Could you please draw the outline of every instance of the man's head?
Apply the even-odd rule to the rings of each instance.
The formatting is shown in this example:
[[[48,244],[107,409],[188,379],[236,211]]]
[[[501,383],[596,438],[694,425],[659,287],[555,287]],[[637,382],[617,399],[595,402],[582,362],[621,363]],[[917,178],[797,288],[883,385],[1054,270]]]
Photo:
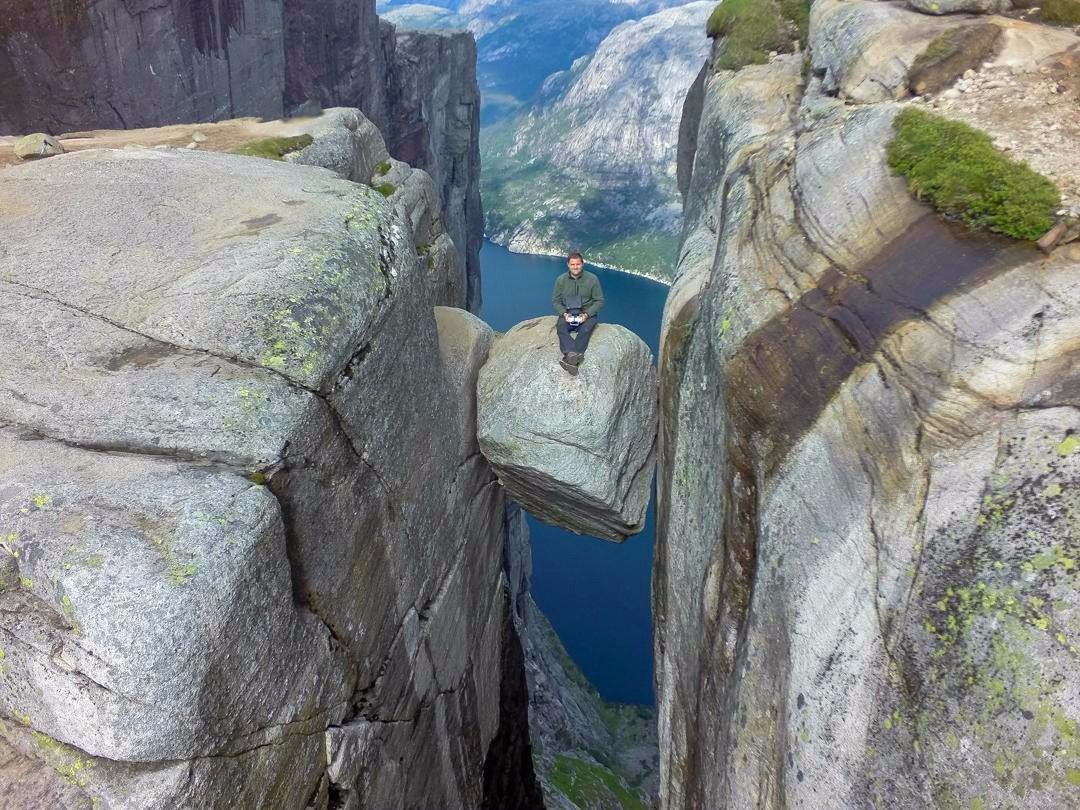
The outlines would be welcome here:
[[[584,260],[582,254],[578,252],[573,252],[568,257],[567,264],[570,274],[574,276],[578,276],[582,273],[584,266]]]

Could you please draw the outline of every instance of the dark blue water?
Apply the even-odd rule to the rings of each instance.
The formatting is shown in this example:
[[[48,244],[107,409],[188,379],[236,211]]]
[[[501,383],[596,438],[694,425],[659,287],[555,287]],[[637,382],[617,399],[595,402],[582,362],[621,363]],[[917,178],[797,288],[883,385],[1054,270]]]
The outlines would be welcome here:
[[[573,534],[529,519],[534,570],[532,589],[535,600],[550,620],[569,653],[607,701],[653,705],[650,586],[654,536],[654,507],[650,505],[644,532],[619,544]],[[527,318],[551,314],[549,299],[557,275],[565,270],[564,259],[516,254],[487,242],[481,252],[483,284],[483,319],[500,332]],[[657,354],[661,319],[667,287],[645,278],[588,266],[600,278],[606,301],[600,321],[618,323],[636,332]]]

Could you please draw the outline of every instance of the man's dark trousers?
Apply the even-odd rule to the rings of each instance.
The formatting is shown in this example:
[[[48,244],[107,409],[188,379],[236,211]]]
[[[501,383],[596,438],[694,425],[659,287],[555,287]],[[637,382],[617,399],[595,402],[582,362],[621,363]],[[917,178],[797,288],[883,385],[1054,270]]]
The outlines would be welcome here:
[[[597,317],[589,317],[581,325],[574,327],[567,323],[564,317],[559,317],[557,327],[561,351],[564,355],[571,352],[576,352],[582,354],[586,352],[592,333],[597,324]],[[570,335],[571,331],[577,331],[576,339]]]

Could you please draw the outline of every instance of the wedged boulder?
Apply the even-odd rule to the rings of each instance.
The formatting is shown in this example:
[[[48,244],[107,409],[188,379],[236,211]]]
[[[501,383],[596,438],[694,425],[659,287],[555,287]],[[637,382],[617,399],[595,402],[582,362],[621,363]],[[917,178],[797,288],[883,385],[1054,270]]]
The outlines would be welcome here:
[[[621,325],[599,324],[577,377],[570,377],[560,366],[555,316],[527,320],[497,339],[478,379],[478,432],[480,448],[511,496],[538,518],[571,531],[619,542],[642,529],[651,489],[657,421],[657,383],[651,353],[642,340]]]

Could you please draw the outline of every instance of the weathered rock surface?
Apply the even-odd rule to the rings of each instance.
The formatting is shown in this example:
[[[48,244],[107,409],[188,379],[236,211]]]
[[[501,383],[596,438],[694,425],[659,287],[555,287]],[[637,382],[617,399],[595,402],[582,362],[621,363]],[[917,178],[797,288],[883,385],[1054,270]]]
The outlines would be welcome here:
[[[926,14],[941,15],[959,13],[1001,13],[1009,10],[1012,6],[1011,0],[906,0],[908,6],[914,10]]]
[[[450,306],[466,306],[469,288],[465,260],[446,230],[441,200],[432,178],[426,172],[391,158],[380,131],[356,108],[330,108],[316,116],[265,122],[250,118],[205,124],[131,130],[98,130],[63,137],[69,151],[108,148],[182,148],[225,153],[259,140],[289,138],[306,135],[313,139],[309,145],[284,155],[285,162],[328,168],[342,178],[373,186],[391,201],[409,227],[412,244],[429,268],[435,303]],[[17,162],[16,144],[10,146],[0,137],[0,167]]]
[[[823,91],[862,103],[878,102],[902,98],[907,94],[908,72],[916,58],[936,36],[949,28],[955,21],[917,14],[895,3],[873,2],[848,3],[843,0],[819,0],[811,6],[810,56],[814,70],[824,74]]]
[[[50,135],[42,133],[35,133],[18,138],[13,145],[13,151],[15,156],[23,160],[28,160],[55,156],[64,152],[64,148],[56,138]]]
[[[358,108],[384,133],[391,155],[433,176],[458,263],[467,275],[466,305],[475,312],[480,307],[479,250],[484,231],[479,194],[479,96],[475,73],[475,45],[470,33],[398,32],[375,15],[375,0],[278,0],[270,4],[239,0],[215,4],[165,3],[137,9],[124,0],[99,0],[43,6],[24,2],[0,24],[0,73],[7,78],[0,88],[0,133],[14,135],[35,130],[62,132],[100,128],[124,129],[261,116],[266,119],[342,105]]]
[[[522,322],[496,341],[478,381],[478,433],[481,450],[512,497],[540,519],[575,532],[620,541],[642,530],[652,482],[657,411],[655,370],[649,348],[637,336],[620,326],[600,323],[595,329],[586,358],[575,378],[568,375],[560,366],[554,316]]]
[[[68,781],[62,805],[111,808],[324,807],[331,792],[343,806],[480,806],[489,744],[500,727],[501,645],[507,627],[502,490],[475,447],[475,380],[491,334],[465,312],[433,314],[435,291],[398,209],[375,191],[322,169],[200,151],[98,149],[5,169],[0,189],[0,321],[11,338],[0,363],[0,554],[8,561],[0,591],[0,732],[15,753],[3,772],[21,774],[7,790],[19,806],[55,806],[56,786],[33,763],[44,762]]]
[[[811,62],[825,77],[803,77],[798,55],[707,78],[703,104],[687,107],[698,124],[678,274],[665,313],[662,351],[658,531],[654,584],[662,807],[866,807],[889,801],[907,806],[1002,806],[1061,807],[1080,801],[1075,766],[1080,684],[1072,663],[1079,646],[1075,556],[1080,546],[1075,516],[1080,468],[1080,319],[1071,303],[1080,293],[1080,252],[1074,244],[1042,256],[1031,246],[957,230],[917,203],[885,165],[884,152],[908,67],[934,33],[923,27],[971,24],[960,18],[918,16],[894,3],[816,1],[811,15]],[[1025,25],[1025,31],[1055,42],[1061,31]]]
[[[971,25],[953,29],[945,34],[936,48],[933,43],[913,62],[908,77],[908,84],[912,94],[934,93],[949,87],[967,71],[977,69],[994,55],[1002,38],[1003,28],[992,23],[976,23]]]

